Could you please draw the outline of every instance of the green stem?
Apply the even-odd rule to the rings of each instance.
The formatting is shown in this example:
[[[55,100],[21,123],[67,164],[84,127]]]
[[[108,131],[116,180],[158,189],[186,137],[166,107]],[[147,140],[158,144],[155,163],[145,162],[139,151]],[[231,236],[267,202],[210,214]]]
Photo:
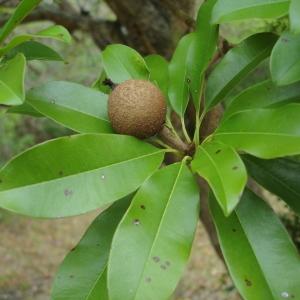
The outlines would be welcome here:
[[[189,144],[191,141],[191,140],[187,132],[184,120],[184,118],[182,115],[181,120],[181,121],[183,133],[185,137],[185,138]]]
[[[202,113],[199,118],[200,110],[200,105],[202,97],[202,95],[204,84],[205,72],[203,72],[203,73],[200,80],[199,98],[199,102],[200,102],[197,109],[196,107],[196,120],[195,124],[196,124],[195,129],[194,140],[196,148],[200,143],[200,127],[204,117],[204,110]]]

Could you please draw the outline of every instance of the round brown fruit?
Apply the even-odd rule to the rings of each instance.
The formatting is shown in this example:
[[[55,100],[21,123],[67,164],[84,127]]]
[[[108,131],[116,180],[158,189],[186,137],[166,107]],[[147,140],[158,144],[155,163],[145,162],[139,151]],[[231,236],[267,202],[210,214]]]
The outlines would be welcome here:
[[[127,80],[117,85],[111,93],[108,100],[108,115],[114,129],[121,134],[134,136],[140,139],[145,139],[154,135],[159,131],[163,124],[167,113],[167,104],[164,95],[158,87],[150,82],[144,80],[134,79]]]

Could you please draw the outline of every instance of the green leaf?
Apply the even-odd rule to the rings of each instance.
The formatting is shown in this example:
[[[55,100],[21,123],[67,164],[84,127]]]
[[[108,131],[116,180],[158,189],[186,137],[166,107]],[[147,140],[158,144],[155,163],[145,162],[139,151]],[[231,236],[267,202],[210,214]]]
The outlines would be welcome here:
[[[109,86],[106,86],[101,83],[106,79],[104,78],[107,78],[108,77],[104,69],[101,73],[100,77],[99,78],[94,84],[92,87],[92,88],[101,92],[108,95],[110,94],[110,90],[111,90]]]
[[[1,62],[1,64],[4,63],[13,58],[19,53],[23,53],[27,61],[36,59],[39,60],[63,61],[64,61],[62,57],[55,51],[48,47],[38,42],[34,41],[27,41],[17,46],[8,52],[4,57]]]
[[[56,273],[51,293],[51,299],[60,300],[64,300],[68,298],[72,295],[72,299],[77,300],[108,299],[108,294],[106,282],[106,277],[107,263],[110,251],[111,244],[114,233],[121,219],[128,208],[133,196],[131,195],[116,202],[98,216],[91,224],[80,241],[68,254],[60,266],[58,272]]]
[[[158,55],[154,54],[145,57],[145,61],[149,70],[150,70],[150,81],[156,83],[157,85],[163,93],[167,101],[168,101],[168,71],[169,63],[162,57]]]
[[[23,103],[25,98],[24,85],[24,78],[25,74],[26,60],[23,54],[19,53],[15,58],[9,61],[5,64],[0,67],[0,94],[1,96],[0,103],[7,105],[19,105]]]
[[[27,34],[25,35],[16,36],[13,38],[11,40],[5,47],[1,48],[0,49],[0,57],[7,53],[14,48],[19,45],[29,40],[30,39],[38,37],[43,38],[54,38],[64,42],[68,44],[71,44],[71,37],[67,30],[63,27],[59,25],[56,25],[49,28],[45,29],[41,31],[36,34],[32,35]]]
[[[293,36],[290,31],[286,31],[278,40],[273,49],[270,59],[270,68],[272,77],[274,81],[277,85],[286,85],[300,80],[300,35]]]
[[[300,2],[297,0],[291,0],[290,8],[289,12],[290,20],[290,29],[292,34],[295,35],[300,34],[300,17],[299,19],[300,11]]]
[[[109,296],[111,300],[143,299],[169,299],[179,280],[189,256],[195,232],[199,211],[199,198],[198,187],[188,167],[183,163],[177,163],[159,170],[150,177],[141,187],[134,198],[130,207],[118,227],[112,242],[112,249],[109,260],[108,271],[108,280]]]
[[[231,21],[238,20],[253,18],[278,18],[288,13],[289,9],[290,0],[245,0],[241,1],[223,0],[218,0],[213,10],[212,15],[212,23],[223,23]]]
[[[176,48],[170,63],[169,66],[169,85],[168,94],[170,103],[174,111],[181,117],[183,117],[189,100],[189,92],[187,72],[187,65],[186,61],[187,61],[188,50],[194,38],[195,32],[190,34],[186,35],[181,39]]]
[[[217,0],[213,0],[211,1],[207,1],[202,3],[198,12],[196,24],[196,30],[193,36],[193,40],[188,50],[187,59],[187,78],[189,78],[189,89],[192,95],[195,106],[198,112],[200,108],[201,97],[202,83],[202,76],[208,66],[213,55],[215,51],[218,39],[218,35],[219,27],[216,25],[211,25],[210,21],[212,10]]]
[[[226,216],[230,215],[235,208],[239,201],[247,180],[247,175],[245,167],[239,156],[235,151],[235,150],[219,142],[208,142],[198,147],[194,159],[191,163],[192,171],[196,172],[208,182],[216,197],[223,211]]]
[[[205,111],[207,111],[223,100],[234,87],[238,84],[253,70],[265,59],[271,54],[271,51],[278,37],[277,35],[269,33],[259,33],[249,37],[229,51],[227,53],[220,63],[218,64],[209,77],[206,85],[205,102]]]
[[[158,149],[133,137],[129,136],[102,134],[81,134],[49,141],[36,146],[13,158],[0,172],[0,207],[33,217],[44,218],[55,218],[71,216],[85,213],[96,209],[123,197],[135,191],[161,164],[164,154],[164,150]]]
[[[251,177],[262,186],[285,201],[296,214],[300,217],[300,189],[299,185],[300,171],[300,163],[283,158],[279,158],[271,160],[266,160],[260,159],[246,154],[241,156],[244,162],[248,172]]]
[[[212,193],[210,193],[210,206],[212,214],[217,230],[223,254],[231,276],[235,285],[243,299],[271,299],[296,298],[300,293],[299,279],[300,271],[300,265],[299,256],[295,247],[280,221],[275,214],[265,202],[259,198],[252,192],[246,188],[242,198],[234,213],[225,218]]]
[[[2,28],[0,31],[0,45],[5,40],[8,35],[12,32],[15,27],[19,25],[24,18],[43,0],[22,0],[11,17]]]
[[[67,82],[53,81],[55,82],[47,82],[37,86],[30,90],[26,95],[26,102],[33,106],[37,111],[59,123],[77,132],[84,133],[113,133],[115,132],[108,118],[107,111],[107,102],[108,96],[91,88],[78,84]]]
[[[279,107],[291,103],[295,103],[300,102],[300,82],[295,83],[291,85],[285,86],[279,86],[275,85],[271,79],[269,79],[264,81],[250,87],[243,91],[234,98],[230,103],[226,109],[222,118],[222,123],[226,120],[233,114],[237,112],[246,110],[251,109],[266,108],[270,108]]]
[[[23,102],[23,104],[19,105],[12,106],[5,112],[8,113],[14,113],[27,115],[35,117],[44,117],[44,115],[39,112],[28,103],[27,102]]]
[[[125,45],[115,44],[107,47],[102,53],[102,57],[103,65],[108,77],[115,83],[120,83],[126,80],[133,79],[140,79],[147,80],[150,73],[143,58],[142,58],[140,54],[133,49]]]
[[[248,153],[261,158],[274,158],[280,156],[292,155],[300,153],[300,128],[298,120],[300,113],[300,104],[290,104],[288,105],[274,109],[258,109],[248,110],[236,113],[231,116],[223,123],[219,127],[213,135],[214,140],[219,141],[232,147],[238,150],[242,150]]]

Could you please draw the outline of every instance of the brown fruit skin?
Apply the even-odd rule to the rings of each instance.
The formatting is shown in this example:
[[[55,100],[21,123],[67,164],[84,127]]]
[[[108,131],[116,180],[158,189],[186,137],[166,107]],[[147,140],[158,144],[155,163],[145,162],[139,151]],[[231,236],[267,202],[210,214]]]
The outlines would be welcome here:
[[[110,95],[108,101],[108,115],[113,127],[118,133],[126,135],[131,135],[143,140],[154,135],[159,131],[163,124],[167,113],[167,106],[165,98],[163,94],[157,86],[148,81],[136,79],[130,79],[132,80],[127,80],[117,85]]]

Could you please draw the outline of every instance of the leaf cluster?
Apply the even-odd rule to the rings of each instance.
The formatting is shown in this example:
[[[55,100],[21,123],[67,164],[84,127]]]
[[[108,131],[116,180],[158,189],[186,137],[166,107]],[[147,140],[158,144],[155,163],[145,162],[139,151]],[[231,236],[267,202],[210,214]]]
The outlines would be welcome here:
[[[124,45],[110,45],[101,53],[104,70],[92,88],[65,82],[47,82],[35,87],[28,92],[24,103],[10,108],[8,112],[48,117],[75,131],[74,135],[56,139],[40,144],[14,157],[0,172],[0,207],[33,217],[42,218],[58,218],[79,215],[106,205],[112,204],[92,222],[82,239],[66,257],[56,275],[51,295],[52,299],[66,299],[71,293],[73,299],[168,299],[176,286],[189,256],[199,214],[199,188],[195,177],[202,176],[210,186],[209,204],[228,269],[239,292],[246,299],[278,299],[300,297],[300,262],[297,250],[279,219],[265,202],[245,186],[248,176],[282,199],[299,216],[299,162],[289,160],[286,156],[300,155],[299,101],[300,97],[299,68],[300,27],[296,13],[300,13],[299,1],[275,0],[247,0],[243,1],[221,0],[208,0],[203,3],[198,12],[195,32],[184,36],[179,43],[170,62],[155,54],[144,58],[134,50]],[[168,106],[166,125],[179,138],[172,124],[171,112],[175,112],[181,120],[183,138],[186,143],[194,143],[196,150],[194,155],[187,155],[162,143],[155,137],[150,141],[159,143],[161,148],[135,138],[116,134],[107,116],[108,88],[100,84],[106,76],[116,83],[137,78],[154,82],[164,93]],[[223,40],[223,47],[218,47],[219,23],[248,18],[277,18],[289,14],[290,28],[281,35],[265,32],[250,36],[237,45],[230,45]],[[207,114],[214,114],[215,110],[235,86],[268,57],[270,57],[270,78],[244,90],[235,97],[225,111],[221,121],[203,138],[199,136]],[[185,115],[190,98],[195,110],[195,127],[192,134],[187,130]],[[181,161],[161,168],[166,152],[173,152],[181,157]],[[6,63],[20,71],[19,61],[24,60],[24,54],[18,54]],[[208,76],[207,70],[218,58],[222,58]],[[20,92],[17,86],[11,87]]]

